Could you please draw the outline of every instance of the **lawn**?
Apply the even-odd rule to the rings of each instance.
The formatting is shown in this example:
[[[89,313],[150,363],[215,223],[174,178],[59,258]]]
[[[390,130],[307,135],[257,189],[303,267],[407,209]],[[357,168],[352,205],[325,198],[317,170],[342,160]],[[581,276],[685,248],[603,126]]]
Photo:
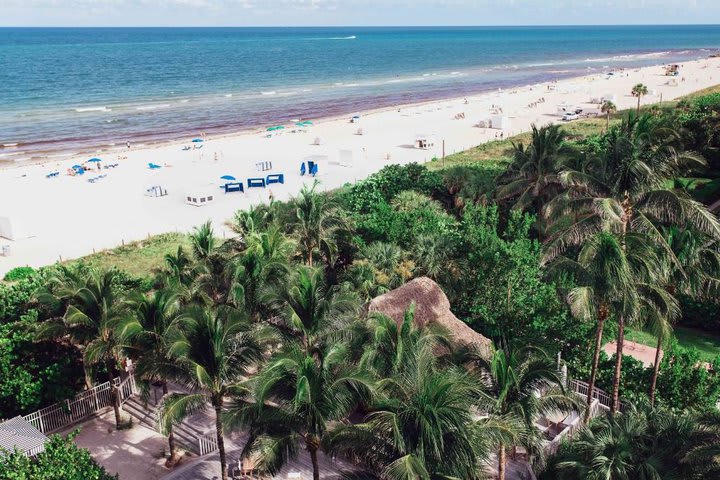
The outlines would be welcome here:
[[[712,362],[720,353],[720,336],[715,336],[708,333],[693,329],[681,327],[675,328],[675,336],[679,344],[686,348],[696,348],[705,361]],[[656,337],[648,332],[631,329],[626,329],[626,339],[649,346],[655,347],[657,343]]]
[[[102,270],[116,267],[127,272],[136,277],[147,278],[152,276],[153,271],[161,267],[164,262],[164,255],[171,253],[176,253],[179,245],[189,249],[190,243],[187,235],[178,233],[168,233],[150,237],[145,240],[129,243],[123,246],[89,255],[66,263],[82,262],[88,265]]]

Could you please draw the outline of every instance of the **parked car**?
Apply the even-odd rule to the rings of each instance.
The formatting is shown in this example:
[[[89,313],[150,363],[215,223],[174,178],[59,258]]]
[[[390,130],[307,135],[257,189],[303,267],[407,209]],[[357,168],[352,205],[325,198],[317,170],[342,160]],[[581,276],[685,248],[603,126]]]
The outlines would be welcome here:
[[[562,120],[563,121],[568,121],[577,120],[579,119],[579,115],[576,113],[567,113],[563,115]]]

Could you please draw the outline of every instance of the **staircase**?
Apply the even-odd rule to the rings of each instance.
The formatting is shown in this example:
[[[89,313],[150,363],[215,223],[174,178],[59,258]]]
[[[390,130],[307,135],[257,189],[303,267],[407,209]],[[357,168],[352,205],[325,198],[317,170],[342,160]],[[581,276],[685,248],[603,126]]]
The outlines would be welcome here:
[[[146,404],[140,397],[134,395],[126,399],[123,405],[123,410],[132,417],[138,423],[146,427],[159,432],[156,411],[157,405],[150,401]],[[202,455],[209,452],[201,451],[199,439],[205,436],[203,431],[185,420],[181,424],[174,426],[173,431],[176,443],[183,449],[196,455]]]

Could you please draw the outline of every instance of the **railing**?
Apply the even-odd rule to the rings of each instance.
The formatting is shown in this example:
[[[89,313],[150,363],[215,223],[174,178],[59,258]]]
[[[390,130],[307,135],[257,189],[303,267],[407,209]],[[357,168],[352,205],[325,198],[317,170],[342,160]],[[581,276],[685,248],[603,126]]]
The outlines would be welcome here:
[[[199,455],[202,456],[207,454],[213,452],[219,448],[218,446],[217,437],[215,432],[211,432],[198,436]]]
[[[570,439],[583,425],[581,416],[576,415],[574,419],[567,425],[567,427],[557,434],[550,442],[546,444],[544,448],[547,455],[554,455],[557,451],[562,441],[566,438]],[[597,404],[597,400],[593,400],[593,404]]]
[[[598,407],[606,411],[610,411],[612,404],[612,400],[611,396],[602,390],[595,387],[593,389],[592,398],[598,400]],[[569,388],[576,393],[586,398],[588,397],[589,386],[587,383],[577,380],[571,380],[568,384]],[[594,417],[598,412],[597,408],[595,412],[591,411],[591,413]]]
[[[85,419],[113,405],[113,397],[110,382],[106,382],[96,386],[77,395],[73,398],[44,408],[22,417],[28,422],[44,433],[52,433],[72,424]],[[118,388],[121,404],[125,402],[128,398],[137,392],[134,376],[128,376],[124,381],[117,377],[113,381],[113,385]]]

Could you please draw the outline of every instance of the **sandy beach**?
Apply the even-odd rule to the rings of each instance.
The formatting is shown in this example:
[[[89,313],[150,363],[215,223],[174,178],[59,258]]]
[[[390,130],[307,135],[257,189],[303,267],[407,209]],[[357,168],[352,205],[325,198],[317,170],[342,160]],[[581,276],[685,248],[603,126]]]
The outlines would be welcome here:
[[[28,265],[36,267],[78,257],[162,232],[185,231],[209,219],[220,236],[229,232],[223,223],[237,210],[275,198],[283,201],[296,194],[304,183],[312,183],[314,178],[300,175],[300,164],[313,155],[319,162],[318,178],[322,189],[331,189],[363,178],[391,163],[426,162],[435,157],[451,154],[482,143],[528,130],[531,125],[560,121],[558,105],[565,104],[593,111],[600,107],[590,99],[613,95],[619,109],[632,108],[637,100],[629,94],[634,84],[645,83],[651,93],[641,100],[646,104],[672,99],[720,83],[720,58],[685,62],[678,77],[666,77],[662,66],[627,70],[610,75],[601,74],[505,90],[468,97],[361,113],[358,123],[350,123],[349,118],[313,119],[314,125],[297,132],[290,126],[269,137],[264,130],[206,139],[203,143],[171,143],[153,147],[134,146],[129,150],[102,154],[100,166],[118,165],[72,177],[66,173],[72,165],[83,163],[89,158],[72,158],[40,164],[11,166],[0,172],[0,228],[11,228],[15,240],[0,239],[0,247],[9,246],[9,256],[0,256],[0,275],[17,266]],[[284,173],[285,183],[247,190],[247,178]],[[231,175],[246,185],[245,193],[223,193],[224,175]],[[490,120],[493,111],[503,117],[503,130],[478,127],[478,122]],[[213,195],[213,203],[199,207],[186,204],[186,196]],[[420,134],[434,138],[435,145],[428,149],[413,148]],[[158,185],[169,194],[161,197],[146,196],[147,189]],[[270,162],[272,168],[258,172],[259,162]],[[203,147],[185,150],[190,144]],[[149,162],[162,168],[149,169]],[[60,174],[47,179],[49,172]],[[528,107],[542,98],[544,102]],[[103,175],[92,183],[87,180]]]

